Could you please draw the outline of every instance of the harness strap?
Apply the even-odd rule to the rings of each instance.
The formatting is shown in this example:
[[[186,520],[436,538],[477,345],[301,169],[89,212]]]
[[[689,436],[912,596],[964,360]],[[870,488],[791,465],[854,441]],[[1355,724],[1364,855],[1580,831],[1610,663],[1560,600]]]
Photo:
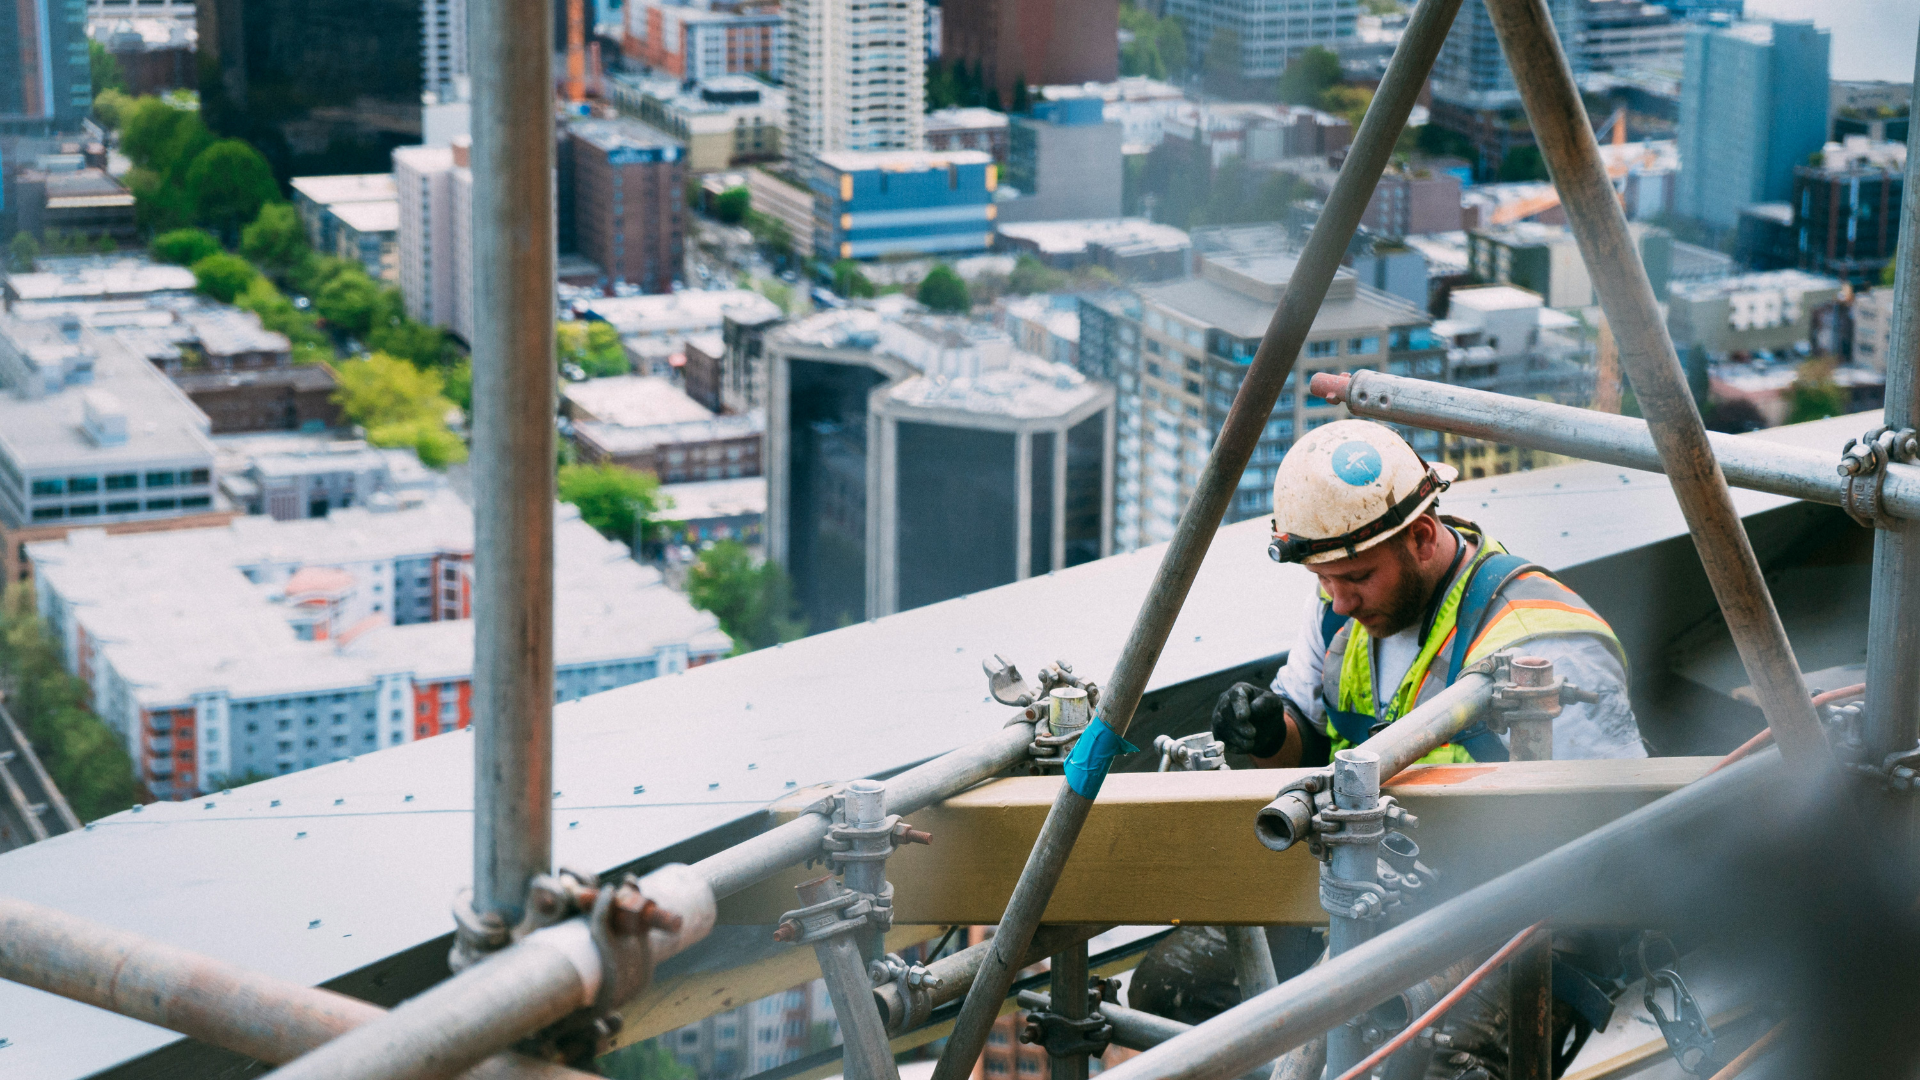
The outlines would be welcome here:
[[[1508,553],[1495,553],[1480,562],[1468,584],[1456,616],[1453,646],[1449,660],[1445,685],[1453,685],[1465,665],[1471,643],[1477,639],[1489,609],[1502,589],[1520,574],[1530,571],[1545,573],[1544,569],[1518,556]],[[1509,751],[1481,720],[1463,731],[1452,741],[1466,749],[1476,761],[1509,761]]]

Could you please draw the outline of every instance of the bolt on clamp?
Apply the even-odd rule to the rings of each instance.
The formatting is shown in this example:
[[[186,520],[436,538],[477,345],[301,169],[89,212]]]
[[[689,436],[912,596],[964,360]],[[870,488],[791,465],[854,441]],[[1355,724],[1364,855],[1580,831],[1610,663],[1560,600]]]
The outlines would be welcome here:
[[[1841,505],[1843,510],[1859,524],[1869,528],[1888,528],[1898,523],[1885,513],[1881,498],[1887,465],[1894,462],[1910,463],[1920,456],[1920,437],[1913,428],[1895,430],[1881,425],[1849,441],[1843,448],[1837,471],[1844,480]]]
[[[1098,704],[1099,684],[1074,676],[1071,664],[1060,659],[1042,669],[1038,677],[1039,687],[1037,692],[1025,683],[1016,666],[995,655],[994,662],[982,661],[988,677],[990,694],[997,702],[1021,708],[1006,724],[1034,723],[1036,735],[1028,750],[1032,771],[1040,774],[1062,767],[1079,737],[1091,721]]]
[[[833,889],[843,889],[827,899],[782,914],[773,934],[775,942],[809,944],[871,926],[884,932],[892,926],[892,884],[887,882],[879,894],[871,894],[845,890],[829,874],[804,884],[800,888],[830,881]]]
[[[1018,1037],[1021,1043],[1042,1046],[1050,1057],[1064,1057],[1077,1055],[1102,1056],[1112,1043],[1113,1027],[1097,1009],[1083,1018],[1074,1019],[1048,1010],[1030,1010]],[[1030,1000],[1037,1004],[1038,996],[1024,991],[1020,996],[1023,1004]]]
[[[1177,739],[1163,734],[1154,739],[1153,748],[1160,756],[1157,772],[1167,772],[1170,768],[1178,771],[1224,771],[1230,768],[1225,761],[1225,744],[1213,738],[1210,732],[1203,731]]]
[[[891,1000],[880,1010],[889,1034],[899,1034],[922,1025],[930,1019],[933,1008],[932,991],[944,985],[944,981],[931,973],[927,967],[910,963],[896,953],[890,953],[868,964],[868,973],[876,989],[890,985],[896,989],[900,1009],[895,1009]],[[876,1001],[881,1000],[881,995],[876,994]]]

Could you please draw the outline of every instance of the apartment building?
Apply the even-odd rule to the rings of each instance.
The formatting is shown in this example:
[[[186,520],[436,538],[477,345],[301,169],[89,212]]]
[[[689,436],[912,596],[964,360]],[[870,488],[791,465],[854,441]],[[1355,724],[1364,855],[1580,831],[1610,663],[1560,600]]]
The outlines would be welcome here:
[[[786,34],[778,4],[741,5],[734,10],[648,1],[628,4],[624,10],[625,34],[621,49],[630,60],[677,80],[705,81],[730,74],[763,74],[777,82],[783,75],[783,56]]]
[[[923,147],[926,54],[923,45],[925,18],[923,0],[786,0],[783,6],[786,25],[785,81],[788,97],[787,147],[790,157],[844,151],[917,151]]]
[[[417,509],[380,512],[357,508],[298,522],[246,516],[223,528],[122,537],[91,529],[27,547],[39,582],[39,609],[59,641],[68,667],[88,684],[93,709],[124,739],[140,779],[160,798],[187,798],[246,776],[282,774],[464,728],[471,722],[473,512],[445,493]],[[555,524],[555,699],[565,701],[723,658],[732,646],[711,615],[696,610],[652,569],[630,559],[624,546],[601,537],[564,504]]]
[[[684,187],[687,167],[680,143],[644,124],[622,119],[576,121],[567,128],[573,172],[573,214],[576,251],[600,265],[612,285],[631,284],[651,293],[668,293],[681,272],[685,211]]]

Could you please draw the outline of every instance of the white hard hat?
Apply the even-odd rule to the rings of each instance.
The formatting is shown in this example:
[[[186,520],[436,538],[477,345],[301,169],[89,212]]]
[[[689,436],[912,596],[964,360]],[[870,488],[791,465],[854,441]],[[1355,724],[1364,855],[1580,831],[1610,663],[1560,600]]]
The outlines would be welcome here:
[[[1381,424],[1348,418],[1312,430],[1288,451],[1277,471],[1274,488],[1274,541],[1269,550],[1275,561],[1311,564],[1350,558],[1386,540],[1430,508],[1458,473],[1450,465],[1426,463],[1401,436]]]

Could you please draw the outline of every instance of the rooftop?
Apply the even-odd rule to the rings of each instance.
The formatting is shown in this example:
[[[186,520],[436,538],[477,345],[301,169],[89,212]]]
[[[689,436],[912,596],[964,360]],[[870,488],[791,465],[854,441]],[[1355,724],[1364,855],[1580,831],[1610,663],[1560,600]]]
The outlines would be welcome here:
[[[929,133],[940,131],[990,129],[994,128],[1005,129],[1009,124],[1009,117],[1005,113],[981,107],[952,107],[928,112],[925,117],[925,128]]]
[[[618,118],[571,121],[566,126],[567,131],[575,137],[603,151],[610,153],[623,150],[677,149],[681,144],[672,137],[648,125],[632,120]]]
[[[76,530],[63,540],[27,545],[36,570],[67,602],[85,607],[88,628],[144,708],[186,703],[196,693],[219,688],[238,699],[366,685],[378,674],[411,671],[419,679],[454,676],[472,670],[471,621],[391,625],[357,636],[344,648],[334,641],[299,641],[283,602],[285,577],[304,568],[341,569],[413,556],[472,552],[473,511],[448,493],[417,508],[378,513],[363,509],[336,510],[325,518],[279,522],[263,516],[240,517],[224,528],[110,536],[99,530]],[[666,587],[658,572],[633,560],[624,546],[598,536],[570,505],[559,505],[555,530],[555,659],[560,667],[649,652],[659,645],[718,635],[715,620]]]
[[[765,477],[745,477],[733,479],[664,485],[658,491],[670,500],[670,512],[666,515],[681,521],[764,514],[767,508],[768,496],[768,483]]]
[[[288,181],[294,190],[314,202],[331,207],[355,203],[393,200],[398,197],[393,175],[389,173],[351,174],[297,177]]]
[[[1543,298],[1532,291],[1505,285],[1493,285],[1455,289],[1450,294],[1450,303],[1483,312],[1543,307]]]
[[[1796,295],[1809,292],[1828,291],[1838,292],[1844,286],[1840,280],[1790,269],[1726,277],[1717,280],[1674,284],[1670,291],[1671,298],[1699,301],[1748,293],[1775,291]]]
[[[1033,244],[1043,253],[1061,255],[1079,252],[1096,245],[1125,251],[1156,250],[1177,250],[1189,247],[1191,242],[1186,232],[1170,225],[1156,223],[1144,218],[1117,218],[999,224],[996,229],[999,234]]]
[[[1112,393],[1110,388],[1090,380],[1067,365],[1047,361],[1015,351],[1007,366],[961,376],[919,375],[902,380],[883,391],[887,401],[901,406],[929,410],[962,412],[976,416],[998,416],[1013,419],[1041,419],[1068,415]]]
[[[706,419],[638,425],[590,421],[577,422],[574,429],[578,437],[608,454],[620,456],[644,453],[656,447],[749,438],[761,435],[765,429],[765,413],[756,411],[752,413],[712,416]]]
[[[988,165],[994,160],[987,152],[973,150],[962,150],[945,152],[899,150],[895,151],[840,151],[817,155],[817,160],[831,168],[844,172],[855,172],[875,170],[890,172],[916,172],[943,169],[953,166]]]
[[[714,414],[662,376],[625,375],[593,379],[565,385],[562,392],[569,414],[574,420],[635,428],[711,420]]]
[[[337,384],[331,370],[319,363],[294,366],[226,371],[186,370],[172,376],[174,383],[189,394],[247,387],[264,386],[280,387],[296,391],[332,390]]]
[[[72,300],[142,296],[166,292],[191,292],[196,284],[193,273],[185,267],[153,263],[142,257],[97,256],[67,259],[39,259],[39,272],[10,274],[6,279],[6,289],[12,299],[23,301]]]
[[[1184,91],[1170,83],[1141,76],[1129,76],[1110,82],[1090,82],[1079,84],[1050,85],[1042,88],[1042,95],[1048,100],[1059,100],[1077,97],[1096,97],[1108,102],[1160,101],[1179,101],[1185,99]]]
[[[398,199],[383,200],[336,204],[330,207],[332,214],[351,229],[361,233],[376,233],[397,232],[401,220]]]
[[[1296,263],[1292,256],[1272,255],[1210,257],[1202,275],[1176,282],[1145,286],[1137,290],[1144,300],[1243,339],[1261,339],[1271,321],[1274,307]],[[1339,270],[1315,319],[1311,332],[1321,334],[1395,326],[1428,325],[1431,317],[1411,303],[1357,283],[1348,269]]]
[[[784,314],[780,307],[757,292],[741,289],[719,289],[618,297],[596,297],[575,309],[588,316],[608,322],[623,336],[697,333],[719,329],[725,317],[731,316],[740,321],[755,323],[778,318]]]

